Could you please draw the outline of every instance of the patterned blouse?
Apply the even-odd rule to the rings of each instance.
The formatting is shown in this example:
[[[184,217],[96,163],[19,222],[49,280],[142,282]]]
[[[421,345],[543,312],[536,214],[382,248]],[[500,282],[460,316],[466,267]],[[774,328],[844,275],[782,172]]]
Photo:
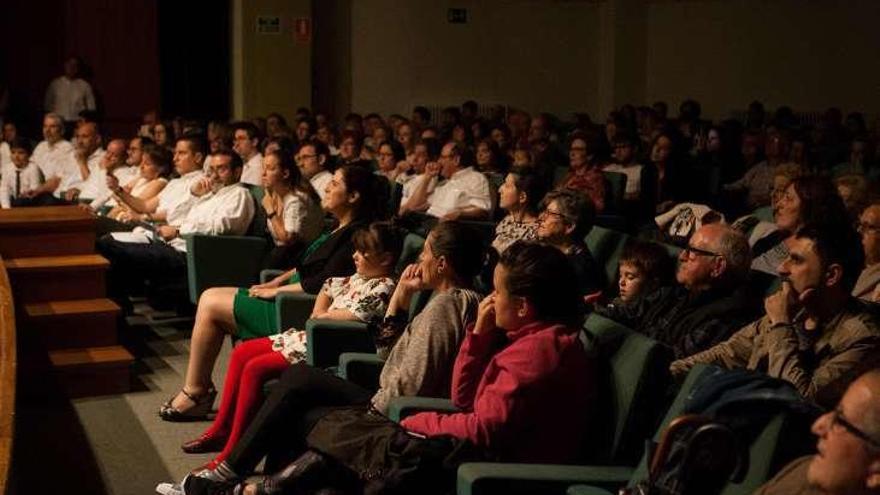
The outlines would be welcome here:
[[[349,310],[359,321],[366,322],[382,318],[395,288],[395,283],[393,279],[386,277],[377,277],[368,279],[356,274],[348,277],[332,277],[327,280],[321,290],[333,300],[327,311],[338,310]],[[282,333],[269,337],[272,342],[272,349],[283,354],[289,362],[296,363],[305,359],[307,348],[306,331],[292,328]]]
[[[537,235],[538,221],[524,222],[515,220],[512,215],[508,214],[497,224],[495,232],[496,234],[491,246],[500,254],[517,240],[532,241],[537,239]]]

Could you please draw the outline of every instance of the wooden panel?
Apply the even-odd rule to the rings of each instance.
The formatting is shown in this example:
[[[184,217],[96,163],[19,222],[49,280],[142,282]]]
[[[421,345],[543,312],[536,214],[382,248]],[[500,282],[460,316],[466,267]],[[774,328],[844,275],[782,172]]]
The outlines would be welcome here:
[[[0,494],[6,493],[13,440],[16,387],[16,340],[14,310],[10,284],[5,269],[0,265]]]
[[[16,273],[9,269],[13,285],[14,294],[18,304],[26,304],[56,300],[92,298],[104,297],[106,293],[106,288],[103,268],[71,267],[60,273],[38,270]]]
[[[121,346],[108,346],[83,349],[72,349],[50,352],[49,356],[61,381],[70,397],[77,397],[124,393],[130,389],[130,368],[133,361],[133,356]]]
[[[57,206],[51,207],[19,208],[0,211],[0,255],[7,259],[34,256],[48,256],[70,254],[87,254],[93,252],[95,239],[95,219],[81,208],[74,206]]]
[[[27,331],[39,333],[46,349],[51,350],[70,348],[82,348],[115,345],[118,341],[116,324],[120,309],[114,302],[108,299],[101,298],[87,300],[53,301],[25,305],[24,312]]]
[[[65,270],[92,269],[104,269],[109,267],[109,261],[99,255],[91,254],[85,255],[57,256],[7,259],[4,263],[8,272],[14,276],[18,273],[33,273],[47,271],[55,273],[59,273]]]

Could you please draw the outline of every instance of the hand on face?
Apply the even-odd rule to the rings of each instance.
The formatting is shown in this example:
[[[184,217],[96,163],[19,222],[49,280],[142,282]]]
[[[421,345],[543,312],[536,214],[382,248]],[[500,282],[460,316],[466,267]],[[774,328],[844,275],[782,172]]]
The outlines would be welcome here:
[[[398,287],[413,292],[425,289],[425,284],[422,278],[422,270],[419,264],[410,264],[403,271],[398,282]]]
[[[489,295],[480,302],[478,309],[477,319],[472,332],[476,335],[488,333],[494,331],[496,327],[495,310],[495,295]]]
[[[790,323],[795,313],[802,307],[810,304],[816,295],[815,288],[809,287],[799,293],[796,292],[789,280],[784,280],[780,290],[766,298],[764,304],[766,313],[771,325],[776,324],[786,324]]]
[[[426,165],[425,172],[429,177],[435,177],[439,175],[441,169],[441,165],[437,162],[430,162]]]

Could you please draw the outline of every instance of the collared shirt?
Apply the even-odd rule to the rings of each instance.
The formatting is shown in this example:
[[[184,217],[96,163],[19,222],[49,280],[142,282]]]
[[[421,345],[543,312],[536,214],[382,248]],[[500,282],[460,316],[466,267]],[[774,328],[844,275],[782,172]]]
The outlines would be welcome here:
[[[241,183],[258,186],[262,186],[262,162],[263,156],[259,153],[257,153],[244,164],[240,180]]]
[[[742,328],[727,340],[707,350],[673,363],[671,367],[674,374],[681,374],[697,363],[715,364],[729,369],[740,368],[762,371],[773,377],[789,381],[807,398],[824,407],[834,407],[851,381],[865,371],[880,364],[880,322],[866,310],[863,304],[853,298],[833,317],[811,330],[805,330],[801,315],[791,324],[771,324],[766,316]]]
[[[31,160],[24,169],[19,169],[13,165],[4,166],[2,172],[2,179],[0,179],[0,207],[7,209],[11,207],[11,200],[16,198],[16,188],[19,194],[37,188],[41,183],[40,171],[36,163]],[[20,184],[16,183],[20,180]]]
[[[324,226],[324,215],[321,206],[309,194],[298,192],[290,192],[284,197],[283,204],[282,217],[285,231],[290,234],[295,234],[297,241],[309,243],[319,236]],[[275,239],[276,245],[284,245]],[[269,227],[269,232],[274,236],[273,230]],[[267,227],[272,221],[267,219]]]
[[[329,171],[323,170],[313,176],[310,180],[311,184],[322,200],[325,195],[325,190],[332,178],[332,175]]]
[[[807,456],[796,459],[779,471],[776,476],[756,491],[753,495],[823,495],[823,491],[810,485],[807,478],[807,472],[814,456]]]
[[[441,218],[448,213],[470,207],[476,207],[491,213],[491,196],[488,181],[484,175],[471,167],[467,167],[456,172],[447,180],[435,188],[428,198],[429,207],[426,214]]]
[[[628,165],[618,164],[609,164],[604,167],[603,171],[622,173],[627,177],[624,196],[625,200],[635,200],[639,198],[641,194],[641,177],[643,165],[638,164],[632,164]]]
[[[62,139],[50,145],[46,140],[39,143],[34,150],[31,158],[38,166],[45,180],[58,176],[57,170],[69,160],[69,156],[73,151],[73,145],[68,141]]]
[[[99,165],[97,170],[92,170],[88,178],[79,186],[80,192],[79,197],[82,199],[89,199],[93,200],[111,196],[111,192],[106,184],[107,176],[106,170]],[[128,167],[122,167],[114,170],[113,174],[118,180],[121,185],[127,184],[130,178]]]
[[[101,164],[105,151],[99,148],[94,151],[87,159],[87,166],[89,170],[89,177],[83,177],[82,173],[76,159],[75,150],[71,151],[66,162],[62,162],[62,165],[56,170],[56,174],[61,177],[61,184],[55,192],[56,197],[60,197],[61,192],[75,188],[82,190],[89,178],[99,173],[101,169]]]
[[[182,236],[189,234],[229,235],[243,235],[247,230],[254,216],[254,201],[249,191],[238,182],[224,187],[217,191],[201,197],[192,207],[179,227],[179,236],[167,243],[179,251],[186,252],[186,243]]]
[[[189,211],[198,198],[191,194],[190,190],[194,183],[201,179],[204,175],[201,170],[195,170],[169,182],[165,188],[158,195],[158,205],[156,211],[164,211],[166,214],[166,221],[169,225],[178,226],[183,222]]]
[[[45,110],[57,114],[67,121],[76,121],[79,117],[80,112],[86,110],[92,110],[96,109],[94,96],[90,84],[81,78],[71,79],[65,76],[60,76],[52,81],[47,89],[45,97]]]

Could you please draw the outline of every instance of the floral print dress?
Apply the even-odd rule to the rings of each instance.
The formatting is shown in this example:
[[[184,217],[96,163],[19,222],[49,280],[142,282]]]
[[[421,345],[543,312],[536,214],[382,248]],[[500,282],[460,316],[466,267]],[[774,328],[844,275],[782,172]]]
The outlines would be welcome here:
[[[393,279],[386,277],[365,278],[357,274],[347,277],[331,277],[324,284],[321,291],[333,299],[327,311],[338,310],[349,310],[359,321],[366,322],[382,318],[395,288],[395,283]],[[273,350],[281,353],[290,363],[296,363],[305,359],[307,350],[307,342],[306,331],[292,328],[279,334],[270,336]]]

